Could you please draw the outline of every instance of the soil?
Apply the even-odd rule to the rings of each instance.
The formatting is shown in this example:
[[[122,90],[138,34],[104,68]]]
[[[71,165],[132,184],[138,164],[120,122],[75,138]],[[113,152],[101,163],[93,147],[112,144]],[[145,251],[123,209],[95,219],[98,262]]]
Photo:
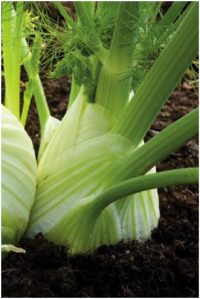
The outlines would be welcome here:
[[[23,239],[19,245],[26,250],[26,254],[19,254],[11,253],[7,259],[2,262],[2,297],[198,297],[198,189],[197,185],[170,188],[164,188],[159,190],[161,216],[158,228],[154,230],[150,239],[145,242],[131,241],[127,243],[121,242],[112,246],[102,246],[92,254],[69,256],[66,248],[58,246],[48,241],[40,234],[33,239]],[[176,89],[160,113],[147,135],[146,140],[150,138],[165,127],[197,106],[197,94],[185,84],[181,90]],[[70,84],[64,77],[53,82],[44,78],[43,83],[52,114],[61,120],[66,110],[67,104],[67,97],[69,90]],[[197,141],[195,138],[178,151],[172,154],[164,161],[157,166],[158,171],[198,165],[198,148]],[[34,143],[36,152],[39,144],[39,136],[38,121],[34,105],[32,104],[28,122],[26,127]]]

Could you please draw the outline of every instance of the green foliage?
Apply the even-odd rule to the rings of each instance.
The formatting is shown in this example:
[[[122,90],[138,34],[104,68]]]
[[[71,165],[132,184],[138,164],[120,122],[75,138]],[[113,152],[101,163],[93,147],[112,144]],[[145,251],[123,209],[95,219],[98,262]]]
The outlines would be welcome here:
[[[52,19],[48,13],[48,8],[41,8],[31,5],[31,14],[28,9],[27,16],[33,30],[39,14],[40,22],[39,28],[45,48],[43,49],[42,64],[44,66],[48,65],[50,73],[50,77],[56,78],[62,76],[71,76],[74,71],[74,80],[79,85],[83,84],[85,88],[85,93],[88,97],[90,101],[94,101],[94,96],[97,85],[97,80],[94,69],[91,65],[94,59],[95,40],[91,37],[90,29],[74,22],[73,28],[66,25],[65,26],[58,24]],[[166,21],[163,21],[165,17],[160,14],[160,9],[161,3],[153,2],[155,3],[141,2],[139,5],[139,16],[137,20],[137,28],[134,33],[134,37],[136,42],[136,46],[133,53],[133,65],[124,73],[119,74],[121,80],[132,76],[132,89],[135,91],[161,52],[172,37],[176,29],[180,13],[185,4],[180,5],[180,8],[176,9],[174,14],[166,12]],[[110,48],[116,21],[118,14],[118,3],[108,1],[107,3],[99,3],[94,14],[92,16],[91,22],[93,23],[97,33],[105,49],[109,50]],[[123,21],[124,26],[131,27],[131,23],[126,24],[125,19]],[[87,75],[89,79],[86,80]]]
[[[72,32],[67,35],[67,39],[64,43],[64,49],[65,53],[63,54],[63,58],[57,63],[55,68],[50,75],[53,79],[62,76],[73,76],[75,81],[79,86],[84,85],[84,91],[90,101],[92,102],[94,98],[95,86],[96,86],[95,77],[95,71],[92,59],[93,59],[91,50],[78,38],[78,34],[76,37],[70,39],[70,36],[74,34]]]

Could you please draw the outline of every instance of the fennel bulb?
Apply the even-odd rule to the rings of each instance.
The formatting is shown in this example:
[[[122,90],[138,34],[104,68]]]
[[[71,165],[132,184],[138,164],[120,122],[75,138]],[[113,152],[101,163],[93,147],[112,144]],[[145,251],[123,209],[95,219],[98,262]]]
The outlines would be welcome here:
[[[37,190],[35,202],[32,211],[28,228],[28,236],[33,236],[40,231],[49,239],[59,244],[69,244],[72,252],[86,252],[96,248],[104,244],[113,244],[123,239],[126,240],[130,238],[143,239],[147,238],[152,230],[157,226],[159,215],[159,207],[157,191],[155,190],[141,192],[121,200],[106,207],[100,208],[95,204],[95,198],[108,188],[107,180],[112,176],[112,167],[126,156],[132,151],[132,145],[130,141],[122,136],[109,133],[115,120],[109,111],[98,104],[93,104],[87,103],[82,92],[80,92],[77,98],[70,108],[53,135],[44,151],[39,163],[37,173]]]
[[[16,244],[20,239],[26,229],[28,222],[31,208],[35,197],[36,187],[36,158],[31,140],[18,119],[6,108],[2,104],[2,244]]]

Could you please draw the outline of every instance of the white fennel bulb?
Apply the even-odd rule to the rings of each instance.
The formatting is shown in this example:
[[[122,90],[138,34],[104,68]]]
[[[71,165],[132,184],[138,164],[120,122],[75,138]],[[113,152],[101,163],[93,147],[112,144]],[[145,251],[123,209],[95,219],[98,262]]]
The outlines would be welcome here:
[[[144,239],[150,236],[151,230],[157,226],[159,217],[159,208],[157,192],[156,190],[145,191],[128,197],[115,202],[104,208],[95,205],[95,198],[109,187],[107,184],[108,178],[112,177],[112,167],[132,151],[132,145],[130,141],[122,136],[109,133],[115,121],[109,111],[97,104],[89,104],[85,101],[84,96],[80,93],[76,100],[70,108],[53,135],[43,154],[40,159],[37,172],[37,189],[36,198],[31,215],[27,235],[33,237],[36,233],[41,232],[49,239],[59,244],[69,244],[73,253],[78,252],[86,252],[96,248],[104,244],[113,244],[123,239]]]
[[[25,231],[29,220],[30,212],[34,201],[36,189],[36,160],[32,142],[30,138],[17,118],[6,108],[2,104],[2,244],[16,244]]]

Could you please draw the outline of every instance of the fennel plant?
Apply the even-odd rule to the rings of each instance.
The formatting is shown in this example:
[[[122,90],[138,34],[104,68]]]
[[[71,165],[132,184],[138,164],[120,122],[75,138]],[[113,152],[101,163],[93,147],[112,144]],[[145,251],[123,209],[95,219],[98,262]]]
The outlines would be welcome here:
[[[20,74],[21,58],[20,54],[21,48],[21,37],[23,29],[23,3],[19,2],[16,8],[16,18],[13,17],[12,3],[3,3],[2,33],[3,47],[3,60],[5,84],[5,108],[2,104],[2,162],[1,166],[2,172],[2,212],[1,216],[2,222],[2,241],[3,245],[2,250],[5,251],[13,250],[18,251],[12,244],[16,244],[20,239],[26,230],[29,219],[30,211],[35,197],[36,189],[36,162],[35,155],[31,139],[26,132],[20,120]]]
[[[196,135],[198,131],[198,113],[197,109],[177,121],[145,143],[143,139],[163,105],[190,65],[198,52],[198,4],[194,2],[187,6],[187,2],[174,2],[165,15],[158,21],[161,2],[111,2],[74,2],[76,13],[76,21],[71,17],[61,2],[54,2],[55,6],[65,21],[65,28],[60,28],[47,22],[48,26],[41,29],[35,25],[32,34],[34,38],[33,47],[29,46],[26,39],[23,20],[19,21],[18,9],[23,9],[22,20],[26,12],[21,1],[14,7],[12,3],[3,2],[3,53],[6,88],[5,105],[24,125],[27,117],[30,100],[33,95],[37,106],[41,131],[41,141],[37,165],[37,186],[35,199],[30,214],[26,235],[31,237],[40,232],[57,244],[69,244],[72,253],[90,251],[104,244],[113,244],[121,240],[137,239],[144,240],[150,236],[152,230],[157,227],[160,214],[157,188],[174,185],[196,183],[198,179],[198,168],[180,169],[156,173],[155,165]],[[57,76],[66,74],[72,77],[72,85],[69,102],[69,108],[61,121],[56,120],[50,114],[39,76],[39,65],[42,37],[54,33],[54,28],[60,38],[62,58],[51,75]],[[25,93],[22,114],[19,116],[19,77],[21,65],[24,65],[29,79]],[[11,187],[14,174],[5,169],[3,175],[7,176]],[[17,61],[16,76],[10,71],[13,61]],[[9,201],[9,194],[4,194],[3,204],[12,205]],[[12,43],[6,45],[6,40],[13,36]],[[11,199],[18,206],[17,195]],[[17,220],[13,220],[11,227],[16,226]],[[8,242],[17,243],[11,236]],[[11,46],[16,48],[15,56],[12,51]],[[6,216],[7,209],[4,216],[11,220],[11,215]],[[22,34],[16,38],[16,31]],[[6,156],[6,163],[12,158]],[[20,210],[14,213],[20,216]],[[17,181],[16,186],[22,186]],[[15,91],[10,86],[15,86]]]

